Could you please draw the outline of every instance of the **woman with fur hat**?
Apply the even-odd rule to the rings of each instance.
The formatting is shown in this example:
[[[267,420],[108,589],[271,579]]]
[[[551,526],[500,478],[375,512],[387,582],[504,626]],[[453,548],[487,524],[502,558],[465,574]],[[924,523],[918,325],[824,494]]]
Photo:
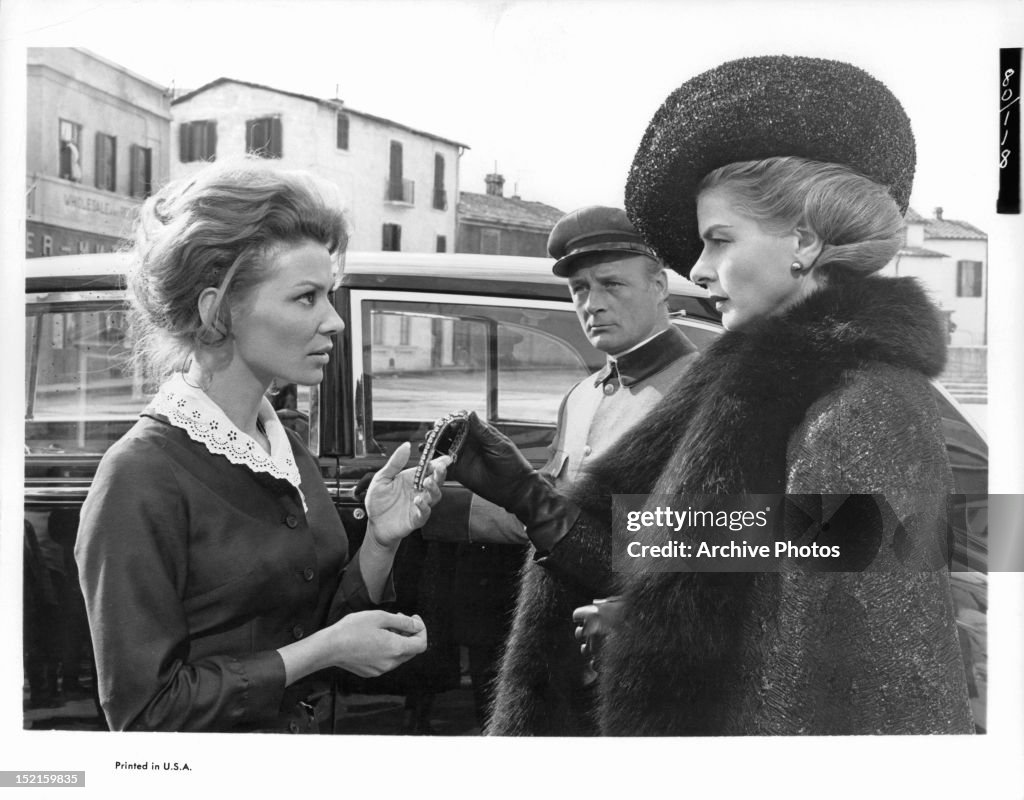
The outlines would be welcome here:
[[[912,279],[875,276],[899,249],[916,156],[908,118],[889,89],[856,67],[832,60],[763,56],[728,62],[688,81],[664,101],[641,142],[627,182],[626,205],[634,224],[667,264],[708,289],[727,330],[643,422],[593,467],[570,498],[559,498],[490,430],[474,419],[470,447],[450,474],[475,489],[501,485],[500,498],[525,523],[538,552],[524,572],[516,618],[501,673],[491,734],[553,733],[561,672],[580,669],[566,642],[574,600],[620,593],[616,624],[602,642],[594,725],[604,735],[668,735],[969,733],[973,728],[945,566],[907,566],[907,556],[930,548],[953,482],[928,381],[943,369],[946,335],[939,312]],[[655,572],[638,565],[613,574],[612,494],[688,496],[755,494],[855,497],[838,509],[827,537],[844,555],[828,567],[785,558],[775,571],[735,573]]]

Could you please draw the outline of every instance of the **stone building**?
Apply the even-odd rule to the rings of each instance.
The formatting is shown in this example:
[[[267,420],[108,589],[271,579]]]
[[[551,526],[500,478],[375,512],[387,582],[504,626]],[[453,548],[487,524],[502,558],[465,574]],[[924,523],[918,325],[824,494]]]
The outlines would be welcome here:
[[[455,241],[459,157],[467,145],[351,108],[339,99],[323,99],[223,77],[173,99],[171,107],[177,145],[171,160],[172,177],[182,177],[200,169],[206,161],[251,153],[279,160],[283,168],[308,170],[338,185],[351,230],[349,249],[363,251],[452,252]]]
[[[987,235],[966,221],[944,219],[943,209],[938,207],[931,218],[925,218],[911,208],[906,215],[906,242],[895,260],[884,270],[885,274],[911,275],[920,278],[939,305],[950,313],[952,325],[951,345],[986,345],[987,338]]]
[[[960,400],[979,401],[987,396],[987,235],[969,222],[944,218],[942,207],[936,207],[931,218],[924,217],[911,208],[907,211],[905,243],[894,260],[883,270],[881,274],[917,277],[949,318],[950,328],[948,363],[942,381]]]
[[[539,202],[522,200],[517,194],[506,198],[503,193],[504,177],[493,172],[485,177],[486,193],[482,194],[463,191],[459,192],[459,228],[456,252],[504,255],[547,257],[547,239],[555,223],[564,215],[562,211]]]
[[[170,100],[163,87],[82,48],[28,48],[27,93],[26,257],[110,251],[117,248],[129,229],[140,202],[169,178]]]

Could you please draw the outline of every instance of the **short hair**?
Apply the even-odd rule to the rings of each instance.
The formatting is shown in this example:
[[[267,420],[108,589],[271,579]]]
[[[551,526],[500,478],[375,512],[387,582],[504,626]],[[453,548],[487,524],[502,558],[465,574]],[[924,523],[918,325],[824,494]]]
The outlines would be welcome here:
[[[324,245],[336,261],[348,244],[347,226],[333,187],[304,172],[281,170],[257,158],[246,158],[210,165],[192,176],[167,185],[143,204],[130,243],[132,258],[127,279],[134,361],[148,377],[160,380],[186,366],[190,354],[200,346],[217,346],[227,340],[231,330],[230,303],[242,298],[262,280],[265,265],[278,246],[310,240]],[[218,289],[211,318],[204,323],[199,312],[199,294],[210,287]]]
[[[698,187],[698,194],[716,187],[728,192],[740,212],[772,231],[781,232],[805,225],[822,239],[823,249],[812,267],[824,281],[866,276],[880,270],[894,258],[903,243],[904,222],[896,202],[885,187],[844,165],[814,161],[797,157],[774,157],[757,161],[736,162],[719,168],[706,175]]]

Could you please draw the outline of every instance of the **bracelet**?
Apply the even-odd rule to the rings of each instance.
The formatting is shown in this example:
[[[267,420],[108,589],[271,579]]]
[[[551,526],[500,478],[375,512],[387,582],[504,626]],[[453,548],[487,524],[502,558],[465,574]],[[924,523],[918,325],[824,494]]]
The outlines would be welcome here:
[[[464,410],[450,413],[437,420],[426,436],[422,449],[421,458],[414,474],[414,489],[420,490],[425,479],[427,467],[432,459],[438,455],[448,455],[454,464],[468,436],[468,412]]]

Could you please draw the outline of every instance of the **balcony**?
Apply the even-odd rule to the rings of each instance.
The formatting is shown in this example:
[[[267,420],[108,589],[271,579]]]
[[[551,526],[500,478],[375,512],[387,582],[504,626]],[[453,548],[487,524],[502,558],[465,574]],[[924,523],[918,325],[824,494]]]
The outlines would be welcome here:
[[[415,181],[408,179],[399,179],[397,180],[389,180],[386,185],[386,189],[385,198],[387,202],[399,204],[410,205],[414,205]]]

